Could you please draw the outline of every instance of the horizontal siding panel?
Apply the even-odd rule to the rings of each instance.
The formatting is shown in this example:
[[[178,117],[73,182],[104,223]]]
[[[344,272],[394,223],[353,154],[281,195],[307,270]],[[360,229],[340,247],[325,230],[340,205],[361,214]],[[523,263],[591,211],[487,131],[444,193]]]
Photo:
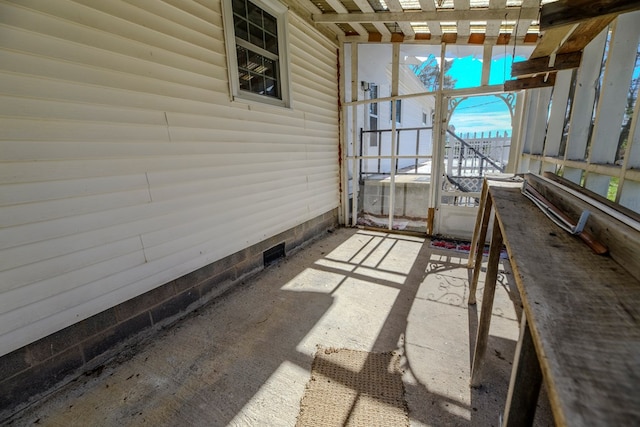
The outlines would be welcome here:
[[[309,91],[302,89],[297,92],[296,97],[296,103],[303,103],[305,110],[312,111],[325,111],[329,110],[334,107],[335,102],[328,97],[324,94],[313,93]]]
[[[313,144],[305,143],[299,138],[289,138],[285,142],[276,134],[259,139],[231,133],[238,141],[209,141],[205,140],[198,142],[181,141],[177,142],[145,141],[35,141],[0,141],[0,153],[9,168],[13,162],[54,161],[63,158],[70,164],[78,160],[103,159],[102,171],[108,171],[107,161],[116,162],[120,159],[133,158],[140,158],[146,168],[153,169],[153,159],[174,156],[215,155],[220,153],[257,154],[264,152],[279,153],[283,154],[302,151],[313,152],[335,152],[335,142],[330,138],[314,138]],[[0,176],[4,176],[10,181],[10,173],[4,174],[0,170]],[[213,159],[211,164],[225,166]],[[322,129],[323,134],[328,134],[328,130]],[[192,168],[197,168],[198,163],[194,163]]]
[[[148,178],[151,187],[155,190],[163,186],[174,186],[192,182],[207,182],[207,185],[214,185],[210,180],[221,179],[235,180],[239,177],[241,180],[245,179],[249,181],[260,182],[265,178],[261,174],[300,175],[308,175],[314,171],[337,167],[337,165],[327,165],[323,159],[314,158],[304,162],[294,161],[290,164],[284,159],[266,164],[261,164],[259,168],[254,164],[231,165],[219,167],[212,167],[184,170],[165,171],[154,173],[150,173]],[[308,152],[304,154],[308,157]],[[235,176],[233,172],[238,173]],[[315,163],[311,163],[313,159]]]
[[[213,109],[217,104],[234,111],[248,110],[248,105],[239,104],[229,105],[228,87],[225,91],[225,95],[219,94],[201,101],[192,99],[171,97],[165,94],[159,94],[145,93],[110,87],[103,87],[57,79],[8,73],[3,73],[0,69],[0,93],[15,96],[31,97],[35,98],[103,105],[128,108],[139,108],[154,111],[177,111],[185,113],[204,114],[202,113],[214,114]]]
[[[78,180],[52,181],[45,182],[16,184],[0,186],[0,206],[51,200],[118,192],[128,190],[134,188],[147,188],[147,179],[145,175],[140,174],[138,175],[101,177]]]
[[[314,52],[295,47],[295,45],[291,45],[290,47],[292,71],[295,70],[304,70],[310,73],[320,80],[327,83],[333,82],[337,85],[336,79],[337,73],[335,68],[325,63],[318,61],[317,57],[314,56]]]
[[[117,209],[112,209],[95,213],[53,220],[48,223],[38,223],[4,229],[0,229],[0,248],[7,248],[60,238],[77,233],[83,233],[78,236],[79,242],[73,243],[80,247],[91,247],[93,242],[108,241],[115,238],[123,238],[160,229],[169,226],[173,223],[192,221],[216,211],[217,199],[207,194],[197,194],[191,195],[180,194],[175,198],[169,199],[163,202],[157,202]],[[65,245],[71,245],[72,241],[64,239]],[[325,165],[326,161],[320,161],[318,165]],[[209,191],[216,191],[215,186]]]
[[[20,162],[4,163],[0,168],[0,183],[38,182],[49,178],[53,180],[69,180],[85,178],[119,175],[134,175],[139,173],[165,171],[174,171],[204,168],[213,166],[217,167],[232,166],[236,164],[245,164],[266,165],[282,159],[283,153],[258,153],[258,158],[256,162],[248,162],[246,154],[206,154],[154,157],[98,159],[74,160]],[[327,156],[316,156],[315,160],[329,159],[337,162],[337,149],[332,156],[330,152],[325,152]],[[238,160],[241,163],[230,163]]]
[[[304,94],[317,96],[329,104],[329,109],[337,109],[337,87],[333,84],[324,84],[312,78],[312,76],[301,75],[296,77],[292,85],[295,93],[304,93]]]
[[[78,252],[72,253],[0,272],[0,313],[9,312],[11,307],[5,300],[15,297],[25,301],[32,302],[43,299],[60,291],[64,291],[67,286],[71,289],[75,282],[71,279],[80,270],[123,255],[142,250],[142,243],[140,237],[134,237]],[[32,287],[25,286],[45,281],[48,285],[40,284],[38,292],[34,292]],[[51,284],[55,277],[56,284]],[[15,307],[21,307],[27,303]],[[47,285],[51,289],[46,289]]]
[[[132,24],[152,30],[160,34],[167,35],[205,49],[211,49],[211,38],[216,33],[204,34],[191,28],[179,25],[163,17],[157,15],[144,8],[149,8],[151,4],[160,2],[144,0],[136,1],[136,4],[123,1],[95,2],[94,0],[74,0],[74,3],[83,4],[91,8],[124,20]],[[209,32],[215,27],[206,27],[205,31]]]
[[[169,113],[167,115],[169,125],[173,127],[232,130],[244,129],[252,132],[266,130],[273,132],[283,132],[295,130],[304,125],[304,114],[301,112],[284,112],[280,115],[255,111],[247,111],[243,110],[237,111],[226,108],[219,108],[220,112],[208,111],[209,114],[191,114]]]
[[[157,79],[151,79],[122,72],[96,68],[90,65],[65,62],[53,59],[8,51],[0,49],[0,62],[2,69],[10,72],[71,81],[100,86],[113,87],[138,92],[144,92],[154,94],[205,101],[219,92],[224,93],[227,89],[226,70],[219,69],[218,79],[210,78],[210,88],[197,88],[183,84],[162,81]],[[215,77],[215,67],[210,76]]]
[[[207,0],[202,1],[186,0],[162,0],[164,3],[172,5],[179,11],[193,15],[196,19],[200,19],[213,24],[218,28],[222,27],[221,11],[220,4]]]
[[[197,12],[205,14],[199,16],[182,9],[184,2],[176,7],[165,1],[151,0],[137,0],[134,5],[143,11],[141,13],[150,13],[155,15],[159,18],[158,21],[166,20],[172,28],[176,28],[176,24],[185,29],[203,34],[212,37],[217,36],[216,25],[219,29],[222,25],[221,15],[210,9],[199,8]],[[84,2],[94,8],[94,2],[88,1]],[[142,22],[149,23],[148,19],[144,18]],[[128,11],[125,11],[125,16],[129,16]],[[160,32],[166,33],[164,27]]]
[[[47,223],[36,223],[12,228],[11,230],[22,230],[23,240],[31,237],[28,243],[20,244],[0,250],[1,270],[7,270],[38,262],[60,257],[73,253],[108,245],[121,240],[125,240],[133,236],[139,240],[139,231],[145,230],[136,230],[134,222],[132,227],[127,223],[118,223],[117,225],[103,228],[91,228],[87,231],[80,231],[57,237],[52,238],[32,231]]]
[[[0,23],[7,27],[18,28],[51,37],[104,50],[177,68],[183,68],[206,75],[206,67],[213,65],[226,68],[226,61],[224,53],[224,46],[220,39],[212,39],[212,44],[217,44],[217,48],[198,58],[187,56],[191,45],[185,44],[180,49],[173,51],[159,47],[157,43],[151,45],[126,39],[116,34],[87,26],[85,22],[71,22],[13,5],[0,3]]]
[[[10,96],[0,96],[0,117],[41,120],[45,118],[49,120],[71,120],[75,121],[84,120],[95,122],[111,122],[115,124],[138,124],[160,126],[166,127],[166,117],[164,112],[129,108],[104,106],[67,102]],[[5,137],[4,131],[0,136]]]
[[[322,58],[322,61],[328,64],[335,64],[336,52],[338,48],[338,40],[330,40],[313,28],[308,25],[305,21],[295,14],[290,14],[291,19],[290,32],[293,36],[295,41],[299,41],[317,51],[319,58]]]
[[[152,46],[156,45],[171,48],[173,51],[198,58],[207,56],[210,52],[209,37],[205,35],[177,25],[142,10],[133,5],[123,1],[97,2],[90,0],[79,1],[59,0],[42,2],[38,0],[9,0],[18,6],[33,9],[52,16],[64,19],[70,23],[81,23],[86,26],[95,28],[123,37],[125,43],[130,40],[143,42]],[[222,40],[220,32],[215,39]]]
[[[113,193],[38,202],[3,207],[0,211],[0,227],[7,227],[55,219],[62,217],[78,215],[110,209],[146,203],[150,202],[149,190],[145,188]]]
[[[3,37],[3,49],[24,52],[36,56],[46,58],[52,61],[58,61],[73,64],[90,64],[101,69],[174,83],[206,89],[211,88],[211,68],[215,68],[210,65],[199,74],[180,67],[173,67],[154,62],[132,57],[77,43],[54,38],[49,36],[7,27],[0,27],[0,37]],[[224,74],[221,72],[227,69],[221,66],[217,68],[222,76],[219,80],[224,80]]]
[[[199,227],[188,224],[181,225],[172,230],[163,230],[153,235],[143,236],[145,251],[148,260],[153,260],[165,257],[175,252],[185,250],[194,245],[205,244],[213,244],[219,237],[220,232],[226,229],[244,228],[256,221],[264,226],[265,218],[275,216],[276,218],[292,214],[292,210],[300,200],[298,189],[307,187],[304,182],[297,185],[290,185],[291,193],[276,190],[268,192],[260,196],[246,197],[245,203],[232,205],[233,200],[223,201],[221,207],[215,213],[215,218],[206,218]],[[299,207],[304,211],[304,205]],[[211,226],[210,222],[217,226]]]
[[[324,70],[330,72],[331,68],[335,69],[337,62],[337,46],[320,40],[326,40],[316,32],[313,33],[301,30],[301,25],[305,25],[300,23],[300,25],[292,25],[290,33],[290,44],[292,48],[299,49],[306,53],[312,52],[316,62],[321,62]],[[292,53],[298,54],[298,51]]]
[[[167,126],[150,126],[130,124],[114,123],[106,124],[97,122],[93,123],[85,121],[44,120],[44,119],[37,120],[0,117],[1,138],[15,140],[78,140],[111,140],[115,139],[165,141],[169,139]]]
[[[51,279],[52,282],[59,281],[58,285],[69,286],[70,283],[76,285],[65,291],[56,294],[46,299],[29,304],[29,310],[14,310],[2,314],[3,322],[0,322],[0,334],[4,334],[13,329],[23,327],[27,324],[50,316],[58,311],[67,309],[76,304],[89,300],[93,296],[107,293],[109,289],[118,286],[114,279],[121,272],[126,272],[145,263],[143,251],[138,252],[117,257],[103,263],[94,265],[69,273],[69,277],[60,277]],[[89,285],[76,286],[80,283],[86,283],[90,280]],[[99,283],[103,283],[108,286],[100,287]],[[56,285],[50,285],[55,289]]]

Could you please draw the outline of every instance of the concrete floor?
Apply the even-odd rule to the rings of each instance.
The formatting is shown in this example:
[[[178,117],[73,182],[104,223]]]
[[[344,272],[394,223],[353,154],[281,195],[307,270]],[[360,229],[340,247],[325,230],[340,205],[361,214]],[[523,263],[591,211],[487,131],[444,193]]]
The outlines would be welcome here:
[[[502,270],[495,301],[482,388],[469,388],[469,367],[477,323],[477,309],[466,304],[470,271],[466,267],[466,255],[433,249],[421,238],[341,228],[273,266],[134,349],[123,351],[120,359],[77,380],[13,418],[9,425],[99,426],[294,426],[317,346],[338,347],[379,352],[400,350],[411,426],[498,426],[506,395],[518,331],[517,316],[510,298],[511,274]],[[536,426],[554,425],[543,393],[537,413]]]

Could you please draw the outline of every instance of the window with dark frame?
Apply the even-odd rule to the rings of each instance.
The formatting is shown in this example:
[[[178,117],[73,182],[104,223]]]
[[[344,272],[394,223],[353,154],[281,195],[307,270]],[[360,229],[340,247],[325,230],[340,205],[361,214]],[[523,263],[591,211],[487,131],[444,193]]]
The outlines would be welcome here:
[[[235,47],[237,60],[238,86],[239,90],[275,99],[282,100],[282,84],[280,68],[280,59],[278,29],[278,21],[276,17],[249,0],[231,0],[233,15],[233,24],[235,40]]]

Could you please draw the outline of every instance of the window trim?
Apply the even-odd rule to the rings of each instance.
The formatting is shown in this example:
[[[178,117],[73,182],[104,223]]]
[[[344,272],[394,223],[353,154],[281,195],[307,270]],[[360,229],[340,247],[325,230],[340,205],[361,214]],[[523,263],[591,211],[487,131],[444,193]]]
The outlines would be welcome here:
[[[240,89],[235,33],[232,0],[223,0],[222,4],[223,20],[223,29],[224,33],[229,84],[231,101],[258,103],[291,108],[291,100],[290,85],[291,79],[289,67],[288,30],[288,7],[275,0],[248,0],[252,3],[275,17],[277,21],[278,51],[278,64],[281,99],[264,95],[257,94]],[[239,44],[244,46],[244,42]]]

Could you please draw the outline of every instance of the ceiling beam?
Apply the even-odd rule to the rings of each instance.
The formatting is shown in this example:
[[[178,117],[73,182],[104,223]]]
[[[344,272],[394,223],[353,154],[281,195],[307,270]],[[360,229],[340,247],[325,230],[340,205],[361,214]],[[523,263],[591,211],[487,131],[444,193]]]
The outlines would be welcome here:
[[[406,21],[401,20],[397,20],[393,22],[395,22],[398,26],[404,35],[404,36],[411,37],[415,36],[415,33],[410,23]],[[392,13],[403,13],[403,8],[399,0],[386,0],[386,3],[389,9]]]
[[[351,13],[331,13],[313,14],[313,20],[317,23],[365,23],[382,22],[391,23],[431,21],[457,21],[461,20],[478,21],[496,20],[537,19],[538,13],[538,8],[525,8],[512,7],[501,10],[482,9],[454,10],[450,9],[444,10],[427,11],[421,10],[407,10],[395,12]]]
[[[555,2],[542,5],[540,17],[540,27],[541,31],[569,24],[573,24],[600,17],[611,14],[615,15],[640,9],[640,0],[560,0]]]
[[[514,62],[512,65],[511,77],[515,77],[531,75],[558,71],[577,68],[580,66],[582,54],[581,52],[574,52],[572,53],[557,55],[553,59],[553,64],[550,66],[552,57],[544,57],[518,62]]]
[[[348,13],[348,11],[342,2],[338,0],[327,0],[328,5],[333,8],[336,12],[341,13]],[[368,36],[368,32],[361,24],[357,23],[350,23],[351,27],[359,34],[363,36]]]
[[[354,0],[354,2],[362,12],[369,13],[374,12],[374,10],[371,6],[367,0]],[[377,22],[372,24],[382,36],[390,36],[391,32],[388,29],[384,23]]]

